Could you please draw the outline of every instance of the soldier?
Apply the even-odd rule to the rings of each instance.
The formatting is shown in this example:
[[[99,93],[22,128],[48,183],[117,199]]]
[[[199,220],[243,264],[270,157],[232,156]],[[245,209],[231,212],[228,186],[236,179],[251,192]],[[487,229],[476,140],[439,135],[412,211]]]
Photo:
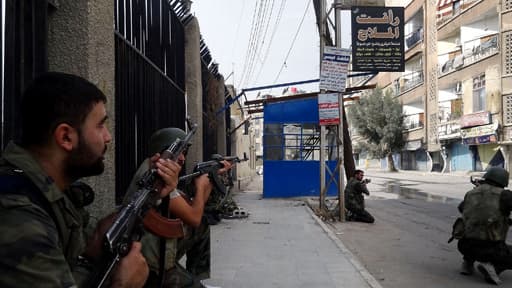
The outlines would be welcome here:
[[[350,178],[346,186],[345,190],[345,194],[346,216],[348,221],[358,221],[368,223],[374,223],[375,219],[370,213],[365,210],[364,198],[363,194],[369,195],[369,192],[366,186],[367,181],[363,179],[365,173],[361,170],[356,170],[354,176]]]
[[[36,78],[26,90],[21,105],[22,135],[20,144],[9,142],[0,159],[0,217],[2,221],[0,228],[0,287],[85,287],[90,285],[89,274],[97,259],[85,259],[86,248],[83,222],[79,210],[63,191],[75,194],[84,189],[67,189],[79,178],[101,174],[104,169],[104,156],[108,145],[112,139],[107,127],[106,96],[93,84],[77,76],[54,72],[44,74]],[[120,260],[111,278],[111,287],[142,287],[148,275],[148,267],[140,251],[140,242],[134,242],[128,254]],[[180,168],[174,161],[157,162],[158,172],[168,185],[161,189],[161,197],[175,189]]]
[[[463,255],[463,261],[461,274],[470,275],[474,273],[474,263],[484,276],[487,282],[498,285],[501,281],[498,275],[505,270],[512,268],[512,247],[506,244],[506,239],[510,223],[509,215],[512,210],[512,192],[503,188],[508,186],[509,180],[509,174],[505,169],[498,167],[492,167],[485,173],[481,182],[466,194],[458,208],[462,216],[454,225],[454,235],[458,240],[458,249]]]
[[[194,183],[187,185],[180,185],[181,190],[192,193],[184,193],[177,189],[170,194],[169,209],[170,214],[186,223],[186,232],[184,238],[166,240],[165,263],[165,268],[161,270],[159,260],[159,238],[147,232],[142,240],[143,246],[143,253],[146,257],[150,268],[150,275],[146,287],[157,287],[159,282],[163,280],[163,287],[209,287],[200,281],[210,277],[210,230],[207,220],[204,216],[204,208],[213,187],[207,175],[202,175],[194,180]],[[184,139],[187,133],[178,128],[164,128],[155,132],[150,138],[149,149],[150,154],[161,152],[173,143],[177,138]],[[125,198],[126,199],[137,190],[136,184],[145,171],[150,168],[150,162],[147,158],[140,166],[133,178]],[[231,168],[231,164],[227,161],[223,161],[224,167],[218,171],[220,175]],[[185,165],[187,151],[184,151],[177,160],[180,165]],[[186,270],[177,262],[185,255],[187,255]],[[165,270],[164,279],[159,279],[159,272]],[[195,195],[191,199],[186,195]]]

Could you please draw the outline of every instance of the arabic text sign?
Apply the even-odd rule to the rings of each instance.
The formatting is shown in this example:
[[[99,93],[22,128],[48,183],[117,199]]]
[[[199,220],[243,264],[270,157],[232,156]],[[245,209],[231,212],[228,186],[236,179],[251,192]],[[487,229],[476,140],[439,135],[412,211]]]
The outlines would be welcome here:
[[[325,47],[322,61],[321,65],[319,89],[322,90],[344,92],[345,90],[348,66],[350,59],[350,50],[341,48],[331,47]]]
[[[351,8],[352,20],[352,71],[385,71],[404,72],[404,7],[398,7],[356,6]]]
[[[337,93],[331,93],[327,94],[318,94],[319,120],[319,125],[336,125],[340,123],[340,113],[338,97],[339,97]]]

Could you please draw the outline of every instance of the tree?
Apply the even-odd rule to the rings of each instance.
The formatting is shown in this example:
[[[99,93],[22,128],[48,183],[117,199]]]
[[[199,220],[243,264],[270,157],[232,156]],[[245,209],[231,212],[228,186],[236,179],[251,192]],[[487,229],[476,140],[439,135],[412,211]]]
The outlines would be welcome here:
[[[376,88],[368,95],[361,97],[358,103],[356,103],[347,110],[350,123],[355,130],[365,141],[360,143],[362,147],[366,148],[372,156],[382,158],[387,156],[388,171],[396,171],[392,155],[392,153],[400,151],[404,147],[403,130],[403,124],[404,116],[402,112],[402,107],[398,100],[393,98],[390,91],[384,95],[382,89]]]

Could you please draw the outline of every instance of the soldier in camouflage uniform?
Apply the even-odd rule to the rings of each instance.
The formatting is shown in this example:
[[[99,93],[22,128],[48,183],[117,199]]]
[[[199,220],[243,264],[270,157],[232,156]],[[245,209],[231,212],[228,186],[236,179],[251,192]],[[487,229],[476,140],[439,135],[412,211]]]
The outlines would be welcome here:
[[[458,249],[464,256],[461,274],[468,275],[473,274],[475,264],[487,282],[497,285],[501,283],[498,275],[505,270],[512,269],[512,246],[505,244],[510,223],[509,217],[512,210],[512,192],[503,188],[508,186],[509,174],[506,170],[500,167],[492,167],[485,174],[482,181],[465,195],[463,202],[457,207],[462,214],[461,220],[457,220],[458,225],[454,225],[454,236],[458,240]]]
[[[365,173],[361,170],[356,170],[354,176],[350,178],[346,186],[345,191],[345,195],[346,217],[348,221],[356,221],[368,223],[374,223],[375,219],[370,213],[365,210],[364,198],[363,194],[369,195],[369,192],[366,186],[366,183],[363,179]]]
[[[173,216],[182,220],[185,224],[185,237],[180,239],[167,239],[165,253],[165,276],[163,280],[163,287],[208,287],[200,281],[210,277],[210,229],[207,221],[203,214],[205,205],[213,187],[206,174],[196,178],[193,183],[181,184],[177,190],[170,193],[169,211]],[[151,270],[146,287],[157,287],[160,281],[159,276],[160,267],[159,237],[146,232],[142,240],[143,246],[143,253],[147,260]],[[150,138],[149,149],[150,154],[161,152],[173,143],[177,138],[184,139],[187,133],[178,128],[164,128],[155,132]],[[136,184],[146,170],[151,167],[147,158],[140,166],[132,180],[125,199],[129,198],[137,189]],[[187,150],[178,156],[178,163],[184,166]],[[187,256],[186,269],[177,262],[185,255]],[[225,166],[219,173],[223,173],[231,168],[231,163],[224,161]],[[187,195],[194,195],[193,198]]]
[[[84,226],[83,211],[63,192],[78,178],[101,174],[104,169],[103,158],[108,145],[112,139],[106,125],[107,116],[105,107],[106,97],[97,87],[83,78],[63,73],[46,73],[35,79],[25,92],[21,106],[22,136],[20,143],[9,142],[0,159],[0,218],[2,222],[0,229],[0,287],[91,287],[90,273],[97,259],[86,257],[99,252],[88,250],[83,231]],[[148,274],[148,267],[140,251],[140,243],[134,242],[128,254],[119,263],[111,279],[112,287],[142,287]],[[174,162],[168,167],[174,169],[170,176],[162,172],[159,165],[159,174],[170,184],[174,178],[174,186],[164,186],[162,197],[175,188],[180,167]],[[69,189],[68,193],[78,193],[74,189]],[[75,200],[82,197],[71,197]]]

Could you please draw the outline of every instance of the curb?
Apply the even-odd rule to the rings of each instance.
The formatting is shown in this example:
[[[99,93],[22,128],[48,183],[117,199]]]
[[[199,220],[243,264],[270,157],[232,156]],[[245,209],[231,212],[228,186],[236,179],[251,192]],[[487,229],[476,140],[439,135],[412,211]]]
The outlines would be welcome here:
[[[362,277],[368,284],[372,288],[384,288],[380,284],[369,272],[346,247],[338,237],[334,233],[312,210],[306,202],[305,208],[310,214],[315,221],[319,224],[329,237],[336,245],[361,275]]]

